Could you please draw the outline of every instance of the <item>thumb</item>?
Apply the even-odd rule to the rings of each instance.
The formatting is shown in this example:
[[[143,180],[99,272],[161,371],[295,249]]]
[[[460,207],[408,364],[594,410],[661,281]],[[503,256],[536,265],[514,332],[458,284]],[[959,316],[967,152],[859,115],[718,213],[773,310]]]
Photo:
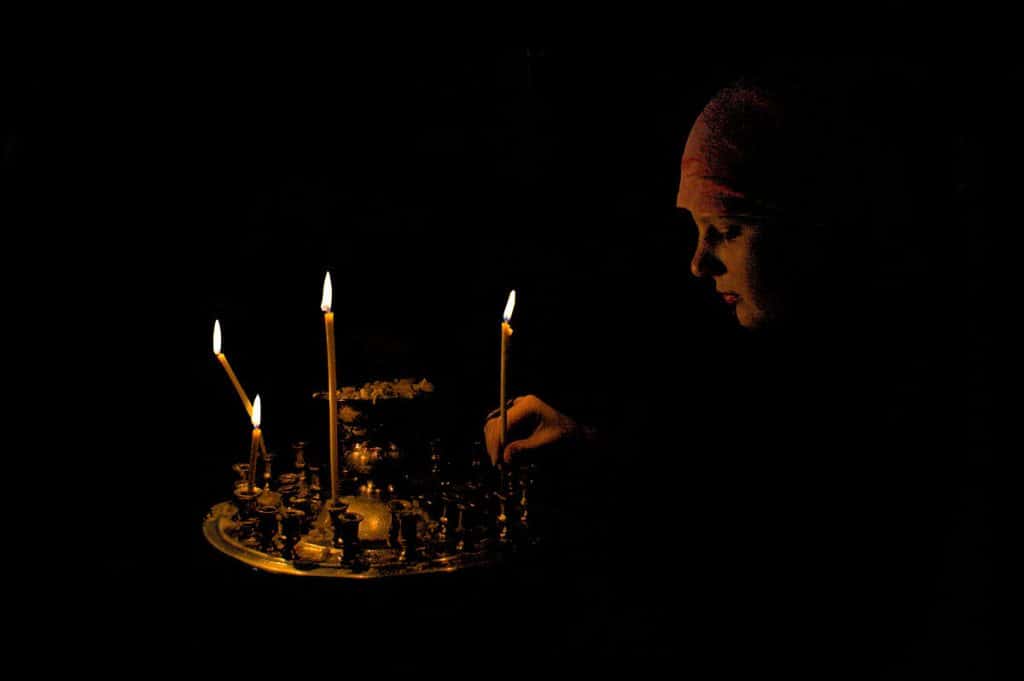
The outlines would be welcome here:
[[[560,435],[560,430],[553,428],[543,428],[536,431],[526,438],[511,442],[504,448],[503,458],[505,462],[510,462],[513,456],[519,455],[526,452],[540,448],[553,443],[559,439]]]

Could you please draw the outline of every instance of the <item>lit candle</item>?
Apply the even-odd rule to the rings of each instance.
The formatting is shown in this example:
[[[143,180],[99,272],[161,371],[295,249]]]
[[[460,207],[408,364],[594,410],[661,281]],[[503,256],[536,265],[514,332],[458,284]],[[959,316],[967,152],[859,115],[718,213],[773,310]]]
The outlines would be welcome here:
[[[220,349],[221,340],[220,333],[220,320],[213,320],[213,351],[224,370],[227,374],[227,378],[231,379],[231,383],[239,394],[242,399],[242,406],[246,408],[246,412],[251,420],[253,414],[253,405],[238,378],[231,369],[231,365],[227,364],[227,356]],[[266,455],[266,444],[261,437],[259,441],[260,450],[265,458]]]
[[[325,275],[321,305],[324,316],[327,350],[328,393],[329,413],[329,437],[331,488],[331,504],[335,504],[338,493],[338,478],[337,391],[334,326],[334,315],[332,311],[333,293],[330,272]]]
[[[222,342],[222,335],[219,320],[215,320],[213,332],[213,352],[223,367],[241,399],[248,415],[252,418],[253,410],[253,406],[244,390],[240,384],[225,355],[221,350]]]
[[[248,489],[249,493],[254,493],[254,488],[255,473],[257,462],[257,456],[261,449],[262,438],[260,426],[261,418],[261,407],[259,394],[257,394],[252,410],[251,419],[253,426],[249,465],[249,472]]]
[[[498,465],[502,463],[504,450],[507,434],[507,417],[506,408],[508,353],[508,341],[513,332],[509,323],[516,301],[516,291],[511,289],[504,311],[501,326],[501,348],[499,402],[500,418],[501,426],[498,450]]]

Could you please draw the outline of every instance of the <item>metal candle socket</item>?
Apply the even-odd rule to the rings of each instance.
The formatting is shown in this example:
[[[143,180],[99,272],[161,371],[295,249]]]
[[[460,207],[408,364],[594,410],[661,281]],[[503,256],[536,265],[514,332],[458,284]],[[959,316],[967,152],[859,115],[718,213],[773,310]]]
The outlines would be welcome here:
[[[290,500],[288,507],[290,510],[294,510],[302,512],[301,529],[303,533],[309,531],[311,522],[314,518],[312,503],[311,498],[304,496],[293,496]]]
[[[248,486],[249,468],[249,463],[234,463],[232,468],[240,478],[235,481],[235,488],[236,488],[242,485]]]
[[[334,548],[344,550],[344,538],[342,535],[342,529],[345,524],[345,515],[348,511],[348,504],[338,499],[328,505],[327,513],[331,520],[331,527],[334,531]]]
[[[258,526],[261,548],[266,551],[273,548],[273,539],[276,534],[278,529],[277,510],[275,506],[261,506],[257,512],[259,521]]]
[[[359,525],[365,517],[357,513],[345,513],[343,517],[341,527],[343,550],[343,560],[347,562],[351,561],[357,557],[361,551],[359,540]]]
[[[360,514],[344,511],[337,507],[333,507],[329,511],[335,538],[335,546],[339,546],[342,550],[342,562],[351,562],[360,554],[359,537],[359,525],[365,517]]]
[[[341,530],[343,522],[343,517],[348,509],[348,504],[339,500],[335,500],[334,502],[329,504],[327,510],[333,532],[335,548],[343,548]]]
[[[407,562],[412,562],[418,560],[419,554],[418,526],[421,518],[419,512],[414,510],[404,510],[397,513],[399,524],[399,530],[401,538],[401,547],[400,560]]]
[[[236,506],[238,510],[238,520],[243,521],[252,518],[255,512],[255,501],[261,490],[257,487],[250,493],[246,486],[235,488],[234,494]]]
[[[391,517],[388,533],[388,545],[392,548],[400,548],[400,543],[399,539],[400,533],[400,523],[399,514],[405,507],[405,502],[398,500],[394,500],[388,503]]]
[[[282,551],[283,556],[288,560],[292,560],[295,555],[294,549],[303,531],[307,514],[302,510],[294,508],[285,508],[282,512],[282,520],[281,524],[284,544]]]

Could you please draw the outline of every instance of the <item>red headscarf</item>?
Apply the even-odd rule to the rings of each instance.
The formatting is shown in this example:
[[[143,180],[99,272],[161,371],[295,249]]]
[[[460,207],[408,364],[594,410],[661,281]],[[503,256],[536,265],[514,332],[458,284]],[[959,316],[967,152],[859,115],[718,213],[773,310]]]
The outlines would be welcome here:
[[[843,153],[837,143],[831,109],[808,105],[810,101],[796,97],[773,94],[754,86],[736,85],[721,90],[706,106],[692,127],[683,154],[677,205],[696,215],[746,214],[751,215],[771,215],[784,211],[805,211],[824,204],[826,197],[835,197],[828,185],[830,181],[839,182],[836,163]]]

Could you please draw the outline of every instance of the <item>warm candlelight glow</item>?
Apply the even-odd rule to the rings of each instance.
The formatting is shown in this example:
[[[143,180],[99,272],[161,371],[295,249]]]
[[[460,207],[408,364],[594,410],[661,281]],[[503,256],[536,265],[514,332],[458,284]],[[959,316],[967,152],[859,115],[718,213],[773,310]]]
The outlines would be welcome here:
[[[326,313],[332,312],[333,292],[332,283],[329,271],[325,276],[323,287],[321,306],[321,310]]]
[[[215,323],[213,331],[213,353],[216,355],[221,353],[222,341],[220,323],[219,325],[219,318]]]
[[[501,326],[501,350],[499,388],[499,406],[500,428],[498,454],[498,465],[502,465],[504,447],[507,440],[507,414],[506,409],[507,387],[508,355],[508,346],[509,338],[513,332],[509,322],[515,306],[516,294],[514,288],[509,294],[503,314],[503,320]]]
[[[503,315],[503,321],[508,322],[512,315],[516,302],[516,290],[511,290],[507,300]]]
[[[222,351],[222,334],[219,319],[215,321],[213,333],[213,350],[216,357],[221,364],[240,398],[247,413],[251,418],[253,409],[252,404],[236,376],[228,361],[226,356]]]
[[[329,456],[331,480],[331,504],[336,503],[339,484],[338,441],[337,422],[338,418],[337,395],[337,384],[334,329],[334,314],[332,310],[333,292],[330,273],[326,272],[324,280],[321,308],[324,314],[327,358],[328,384],[329,438]]]
[[[260,396],[258,393],[253,404],[253,408],[251,420],[254,428],[259,428],[261,421],[261,403]]]
[[[260,427],[261,413],[261,403],[259,394],[257,394],[252,410],[252,414],[251,418],[253,426],[252,437],[250,452],[249,466],[248,489],[249,493],[253,493],[255,489],[255,473],[258,459],[258,455],[263,447],[262,435]]]

